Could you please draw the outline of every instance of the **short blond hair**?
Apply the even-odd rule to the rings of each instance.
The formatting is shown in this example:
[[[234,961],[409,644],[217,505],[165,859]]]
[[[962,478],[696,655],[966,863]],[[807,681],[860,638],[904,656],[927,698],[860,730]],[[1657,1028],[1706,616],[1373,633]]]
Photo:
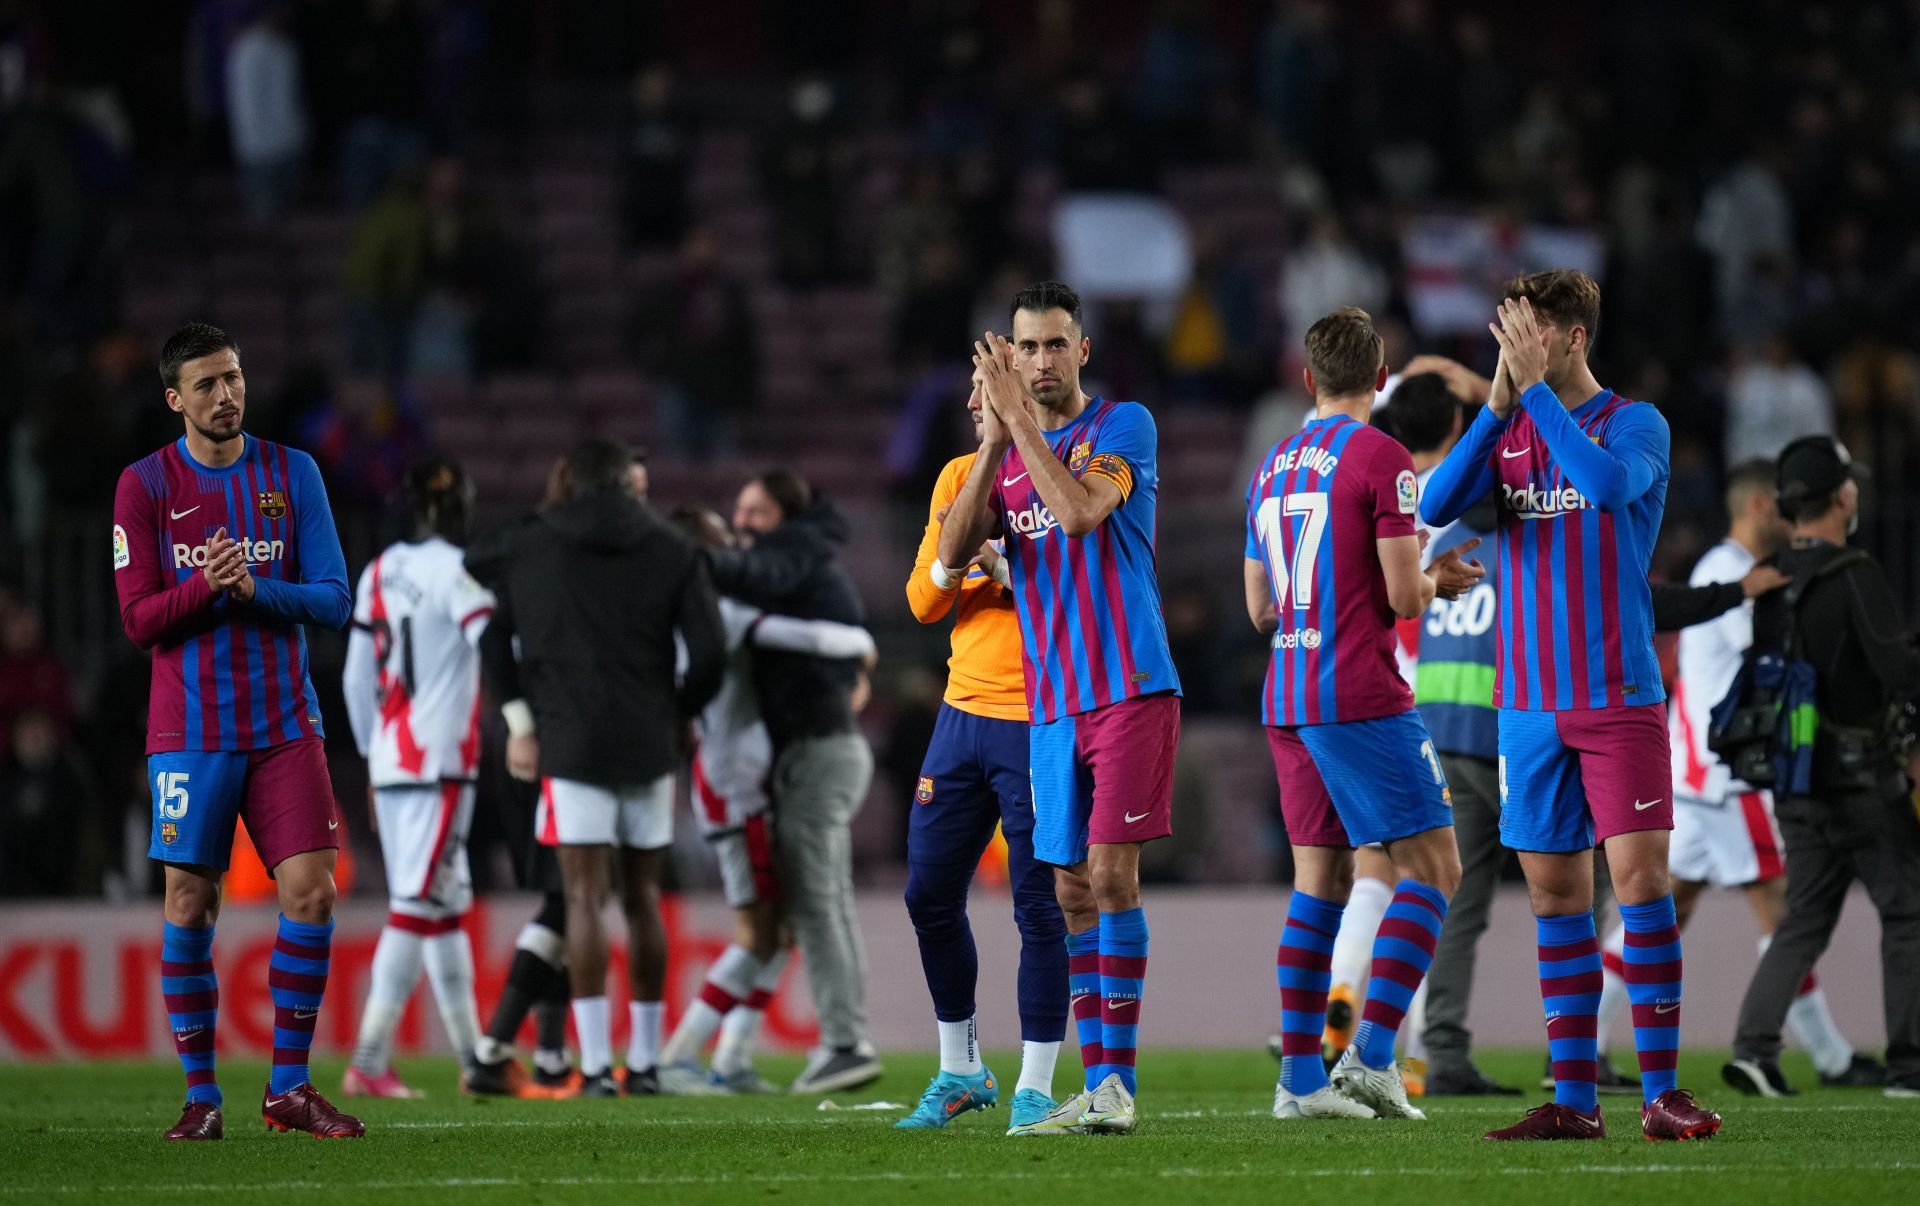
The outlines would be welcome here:
[[[1306,332],[1305,347],[1316,390],[1321,396],[1340,397],[1372,389],[1384,362],[1384,344],[1367,312],[1357,307],[1342,307],[1317,320]]]

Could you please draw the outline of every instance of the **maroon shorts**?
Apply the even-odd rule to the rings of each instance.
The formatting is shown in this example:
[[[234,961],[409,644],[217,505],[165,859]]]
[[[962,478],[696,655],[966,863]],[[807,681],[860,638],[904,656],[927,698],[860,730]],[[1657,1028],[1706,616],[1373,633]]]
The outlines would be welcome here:
[[[1336,811],[1326,784],[1297,729],[1267,726],[1266,731],[1276,770],[1282,815],[1289,841],[1294,846],[1352,848],[1354,844]]]
[[[1070,867],[1084,860],[1088,844],[1138,843],[1171,835],[1172,780],[1180,726],[1180,697],[1163,693],[1138,697],[1031,728],[1029,733],[1035,815],[1034,856],[1041,861]]]

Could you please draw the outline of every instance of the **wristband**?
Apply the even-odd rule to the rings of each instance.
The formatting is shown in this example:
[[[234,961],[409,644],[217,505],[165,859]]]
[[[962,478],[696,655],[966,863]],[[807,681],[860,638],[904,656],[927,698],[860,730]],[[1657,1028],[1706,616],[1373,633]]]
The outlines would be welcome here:
[[[930,565],[930,577],[937,588],[943,592],[954,588],[958,581],[953,572],[937,559]]]
[[[501,711],[507,725],[510,735],[516,737],[530,735],[535,732],[536,726],[530,706],[525,699],[515,699],[502,704]]]
[[[996,559],[995,564],[990,576],[995,581],[1007,589],[1011,590],[1010,573],[1008,560],[1004,555]]]

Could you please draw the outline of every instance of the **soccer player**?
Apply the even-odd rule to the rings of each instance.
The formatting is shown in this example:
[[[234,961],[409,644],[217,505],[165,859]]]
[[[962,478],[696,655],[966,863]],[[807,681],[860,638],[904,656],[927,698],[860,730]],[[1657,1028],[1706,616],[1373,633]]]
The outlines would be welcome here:
[[[1006,842],[1014,918],[1022,943],[1017,989],[1023,1042],[1021,1073],[1014,1093],[1008,1135],[1023,1133],[1053,1113],[1052,1081],[1068,1010],[1068,959],[1063,918],[1055,897],[1052,869],[1035,860],[1025,684],[1020,660],[1021,640],[1007,559],[990,543],[957,575],[935,566],[943,522],[977,458],[970,452],[947,463],[935,484],[926,527],[905,592],[916,620],[929,625],[954,615],[947,687],[910,810],[906,905],[915,930],[938,1029],[939,1068],[915,1110],[896,1125],[904,1129],[940,1128],[963,1112],[996,1105],[1000,1087],[980,1057],[975,1009],[978,959],[967,913],[968,886],[998,822]],[[966,407],[979,435],[985,406],[978,371]],[[1075,918],[1077,932],[1091,936],[1099,919],[1091,910]],[[1098,966],[1082,953],[1082,987]],[[1098,998],[1083,993],[1089,1011]]]
[[[1710,886],[1743,888],[1760,928],[1762,953],[1786,912],[1785,867],[1771,793],[1745,784],[1706,746],[1712,708],[1728,693],[1752,639],[1752,600],[1708,622],[1682,630],[1678,644],[1678,674],[1668,715],[1676,802],[1670,856],[1678,924],[1683,930],[1703,890]],[[1689,577],[1693,585],[1737,582],[1788,545],[1792,533],[1774,500],[1775,468],[1771,461],[1750,461],[1729,471],[1725,497],[1731,524],[1726,538],[1702,556]],[[1886,1071],[1875,1059],[1857,1055],[1834,1021],[1823,993],[1810,973],[1789,1010],[1787,1023],[1812,1058],[1824,1085],[1880,1085]],[[1625,929],[1616,923],[1601,945],[1606,980],[1599,1007],[1599,1045],[1604,1062],[1610,1026],[1629,999],[1624,974]],[[1735,1084],[1765,1096],[1778,1091],[1766,1078],[1740,1069],[1743,1079]]]
[[[392,1035],[424,968],[449,1039],[466,1072],[474,1061],[479,1031],[472,948],[462,925],[473,896],[467,849],[480,751],[478,638],[495,608],[495,598],[466,572],[462,559],[473,503],[473,484],[457,463],[435,457],[412,467],[406,481],[415,526],[412,538],[390,546],[366,566],[360,578],[343,676],[343,693],[357,746],[369,763],[372,803],[389,886],[389,916],[376,948],[360,1033],[342,1088],[346,1096],[417,1097],[390,1066]]]
[[[751,1066],[750,1048],[766,1009],[787,965],[791,944],[781,933],[773,813],[768,788],[774,762],[772,740],[760,713],[754,677],[753,649],[763,648],[870,663],[876,652],[871,634],[859,626],[771,615],[724,596],[718,601],[729,659],[720,690],[699,717],[692,769],[692,800],[699,829],[718,859],[725,896],[735,912],[735,938],[710,968],[702,987],[660,1054],[659,1080],[663,1094],[775,1093],[779,1091]],[[716,512],[691,503],[676,509],[672,517],[695,545],[730,547],[736,539]],[[719,1031],[710,1074],[701,1073],[696,1056]]]
[[[1138,890],[1140,847],[1171,832],[1172,775],[1180,722],[1180,684],[1168,647],[1156,576],[1157,433],[1145,406],[1085,395],[1079,376],[1090,355],[1077,294],[1062,283],[1044,282],[1022,289],[1011,303],[1012,341],[989,332],[975,350],[984,398],[980,450],[940,532],[937,567],[948,580],[960,576],[990,536],[1003,535],[1022,640],[1035,820],[1034,857],[1056,867],[1056,895],[1069,924],[1070,987],[1086,1070],[1085,1088],[1029,1130],[1128,1133],[1135,1128],[1135,1055],[1150,937]],[[1098,914],[1096,927],[1076,933],[1075,919]]]
[[[1657,1141],[1702,1138],[1718,1132],[1722,1121],[1676,1084],[1682,954],[1667,869],[1673,808],[1666,721],[1647,570],[1662,516],[1670,472],[1668,426],[1655,408],[1600,387],[1587,364],[1601,309],[1599,287],[1586,273],[1564,268],[1517,278],[1490,327],[1501,349],[1489,403],[1429,481],[1421,516],[1433,526],[1452,522],[1497,487],[1496,554],[1501,562],[1496,679],[1503,842],[1519,852],[1537,922],[1538,955],[1556,1098],[1490,1139],[1599,1139],[1605,1134],[1596,1091],[1596,1016],[1602,971],[1594,919],[1593,843],[1604,842],[1627,933],[1626,967],[1642,1078],[1642,1134]]]
[[[228,865],[236,819],[244,817],[251,840],[276,883],[281,918],[267,976],[275,1013],[273,1062],[261,1109],[268,1126],[331,1138],[360,1138],[365,1126],[329,1103],[311,1083],[307,1060],[328,976],[338,823],[302,626],[344,627],[351,607],[344,559],[318,468],[308,454],[244,435],[246,386],[236,342],[215,326],[192,322],[167,338],[158,363],[168,406],[183,417],[184,436],[123,470],[115,491],[113,534],[115,582],[125,633],[153,657],[147,748],[154,815],[149,857],[164,864],[165,892],[160,980],[178,1055],[188,1082],[187,1102],[168,1140],[214,1140],[224,1133],[214,1061],[218,992],[212,956],[222,877]]]
[[[1394,618],[1420,616],[1435,597],[1456,597],[1484,572],[1462,560],[1473,544],[1456,546],[1423,572],[1414,521],[1417,490],[1412,458],[1392,437],[1364,422],[1386,375],[1382,342],[1366,312],[1348,307],[1321,318],[1307,331],[1305,385],[1316,400],[1316,418],[1269,451],[1248,486],[1244,586],[1250,619],[1273,643],[1262,707],[1297,874],[1277,956],[1284,1054],[1272,1110],[1276,1119],[1425,1117],[1410,1104],[1392,1053],[1399,1027],[1428,967],[1460,871],[1445,777],[1395,656]],[[1380,842],[1400,878],[1373,941],[1372,973],[1354,1039],[1329,1077],[1320,1052],[1334,939],[1353,880],[1355,845]]]

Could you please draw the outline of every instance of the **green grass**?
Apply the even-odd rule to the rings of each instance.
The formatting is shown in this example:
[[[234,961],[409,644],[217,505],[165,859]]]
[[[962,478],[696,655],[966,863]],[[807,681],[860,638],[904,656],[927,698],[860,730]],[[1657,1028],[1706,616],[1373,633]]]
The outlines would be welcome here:
[[[0,1065],[0,1203],[179,1202],[208,1196],[283,1204],[669,1202],[714,1203],[1081,1202],[1169,1206],[1191,1202],[1347,1202],[1363,1206],[1607,1202],[1914,1202],[1920,1191],[1920,1102],[1886,1100],[1876,1092],[1807,1090],[1798,1098],[1770,1103],[1740,1098],[1717,1083],[1718,1054],[1687,1055],[1682,1074],[1728,1121],[1715,1141],[1653,1145],[1639,1139],[1637,1099],[1604,1099],[1613,1134],[1604,1143],[1492,1145],[1478,1137],[1540,1101],[1538,1053],[1487,1053],[1486,1070],[1529,1091],[1524,1098],[1431,1100],[1428,1123],[1275,1123],[1267,1115],[1275,1067],[1264,1053],[1143,1051],[1142,1123],[1133,1137],[1005,1138],[1006,1109],[965,1116],[944,1132],[893,1132],[894,1112],[820,1111],[810,1098],[524,1102],[461,1099],[447,1061],[410,1061],[402,1069],[432,1096],[417,1102],[359,1102],[370,1136],[359,1143],[265,1134],[252,1105],[265,1065],[231,1060],[221,1068],[229,1094],[225,1143],[163,1145],[181,1090],[171,1064]],[[838,1101],[916,1101],[932,1057],[894,1054],[884,1080]],[[323,1089],[337,1086],[341,1065],[329,1060],[318,1068]],[[1816,1083],[1802,1060],[1787,1066],[1796,1084]],[[793,1060],[765,1060],[768,1074],[793,1074]],[[1018,1059],[1003,1052],[991,1062],[1012,1076]]]

